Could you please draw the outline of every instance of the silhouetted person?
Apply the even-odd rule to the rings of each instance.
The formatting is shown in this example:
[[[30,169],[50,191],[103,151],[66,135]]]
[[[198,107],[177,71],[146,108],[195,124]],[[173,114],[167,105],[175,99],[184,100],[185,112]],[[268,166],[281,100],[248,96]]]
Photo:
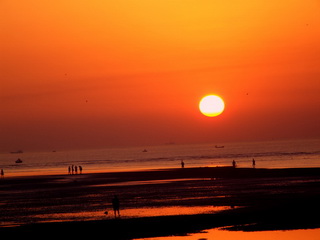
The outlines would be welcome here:
[[[72,165],[71,169],[72,167],[72,176],[74,173],[74,165]]]
[[[79,173],[78,172],[77,170],[78,170],[77,166],[75,166],[75,174]]]
[[[184,168],[185,164],[184,161],[181,161],[181,168]]]
[[[116,218],[118,212],[118,214],[119,218],[120,216],[120,202],[117,196],[116,194],[112,200],[112,202],[115,218]]]
[[[81,175],[82,173],[82,166],[79,166],[79,171]]]
[[[256,163],[254,157],[252,160],[252,167],[255,168],[256,167]]]
[[[234,159],[232,163],[233,168],[236,168],[236,164],[237,165]]]
[[[71,175],[71,167],[69,165],[68,170],[68,174]]]
[[[1,169],[1,178],[4,178],[4,171],[5,170]]]

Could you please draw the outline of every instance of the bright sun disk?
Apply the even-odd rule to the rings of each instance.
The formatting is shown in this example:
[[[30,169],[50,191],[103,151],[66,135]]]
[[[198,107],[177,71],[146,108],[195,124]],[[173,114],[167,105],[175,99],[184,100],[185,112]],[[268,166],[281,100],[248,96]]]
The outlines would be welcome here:
[[[203,97],[200,102],[199,105],[200,112],[204,115],[210,117],[214,117],[220,115],[224,110],[225,106],[224,102],[222,98],[216,95],[208,95],[204,97]]]

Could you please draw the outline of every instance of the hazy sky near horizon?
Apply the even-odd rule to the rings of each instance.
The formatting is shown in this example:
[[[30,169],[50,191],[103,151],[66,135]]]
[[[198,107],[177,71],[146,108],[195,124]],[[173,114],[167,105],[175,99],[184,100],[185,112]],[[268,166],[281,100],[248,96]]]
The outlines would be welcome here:
[[[83,1],[1,0],[0,5],[0,150],[7,151],[22,149],[52,149],[163,144],[169,142],[186,143],[281,139],[286,138],[320,138],[320,0],[297,1],[273,0],[252,1],[246,0],[215,1],[203,0],[129,0],[105,1],[99,0]],[[205,117],[199,112],[198,105],[201,98],[208,94],[219,94],[225,101],[225,112],[216,118]]]

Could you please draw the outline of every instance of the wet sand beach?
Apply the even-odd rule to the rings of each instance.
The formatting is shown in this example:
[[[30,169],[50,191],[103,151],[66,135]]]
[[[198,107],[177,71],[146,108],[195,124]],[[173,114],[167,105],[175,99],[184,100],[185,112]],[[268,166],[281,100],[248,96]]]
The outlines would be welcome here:
[[[320,228],[319,216],[320,212],[320,168],[286,169],[258,169],[221,167],[211,168],[163,169],[157,170],[129,172],[97,173],[77,175],[55,175],[5,178],[0,181],[1,234],[19,235],[24,234],[36,235],[45,232],[53,236],[80,236],[94,234],[104,234],[109,239],[128,239],[183,234],[201,231],[209,228],[224,227],[230,230],[242,230],[246,231],[288,229]],[[121,218],[114,218],[111,201],[114,195],[119,195]]]

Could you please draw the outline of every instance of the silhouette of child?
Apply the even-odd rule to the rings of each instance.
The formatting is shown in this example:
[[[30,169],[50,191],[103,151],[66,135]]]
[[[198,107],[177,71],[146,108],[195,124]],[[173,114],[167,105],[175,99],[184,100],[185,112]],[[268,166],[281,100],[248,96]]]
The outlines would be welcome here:
[[[115,217],[117,216],[117,212],[119,217],[120,217],[120,202],[117,196],[116,194],[112,200],[112,203]]]

